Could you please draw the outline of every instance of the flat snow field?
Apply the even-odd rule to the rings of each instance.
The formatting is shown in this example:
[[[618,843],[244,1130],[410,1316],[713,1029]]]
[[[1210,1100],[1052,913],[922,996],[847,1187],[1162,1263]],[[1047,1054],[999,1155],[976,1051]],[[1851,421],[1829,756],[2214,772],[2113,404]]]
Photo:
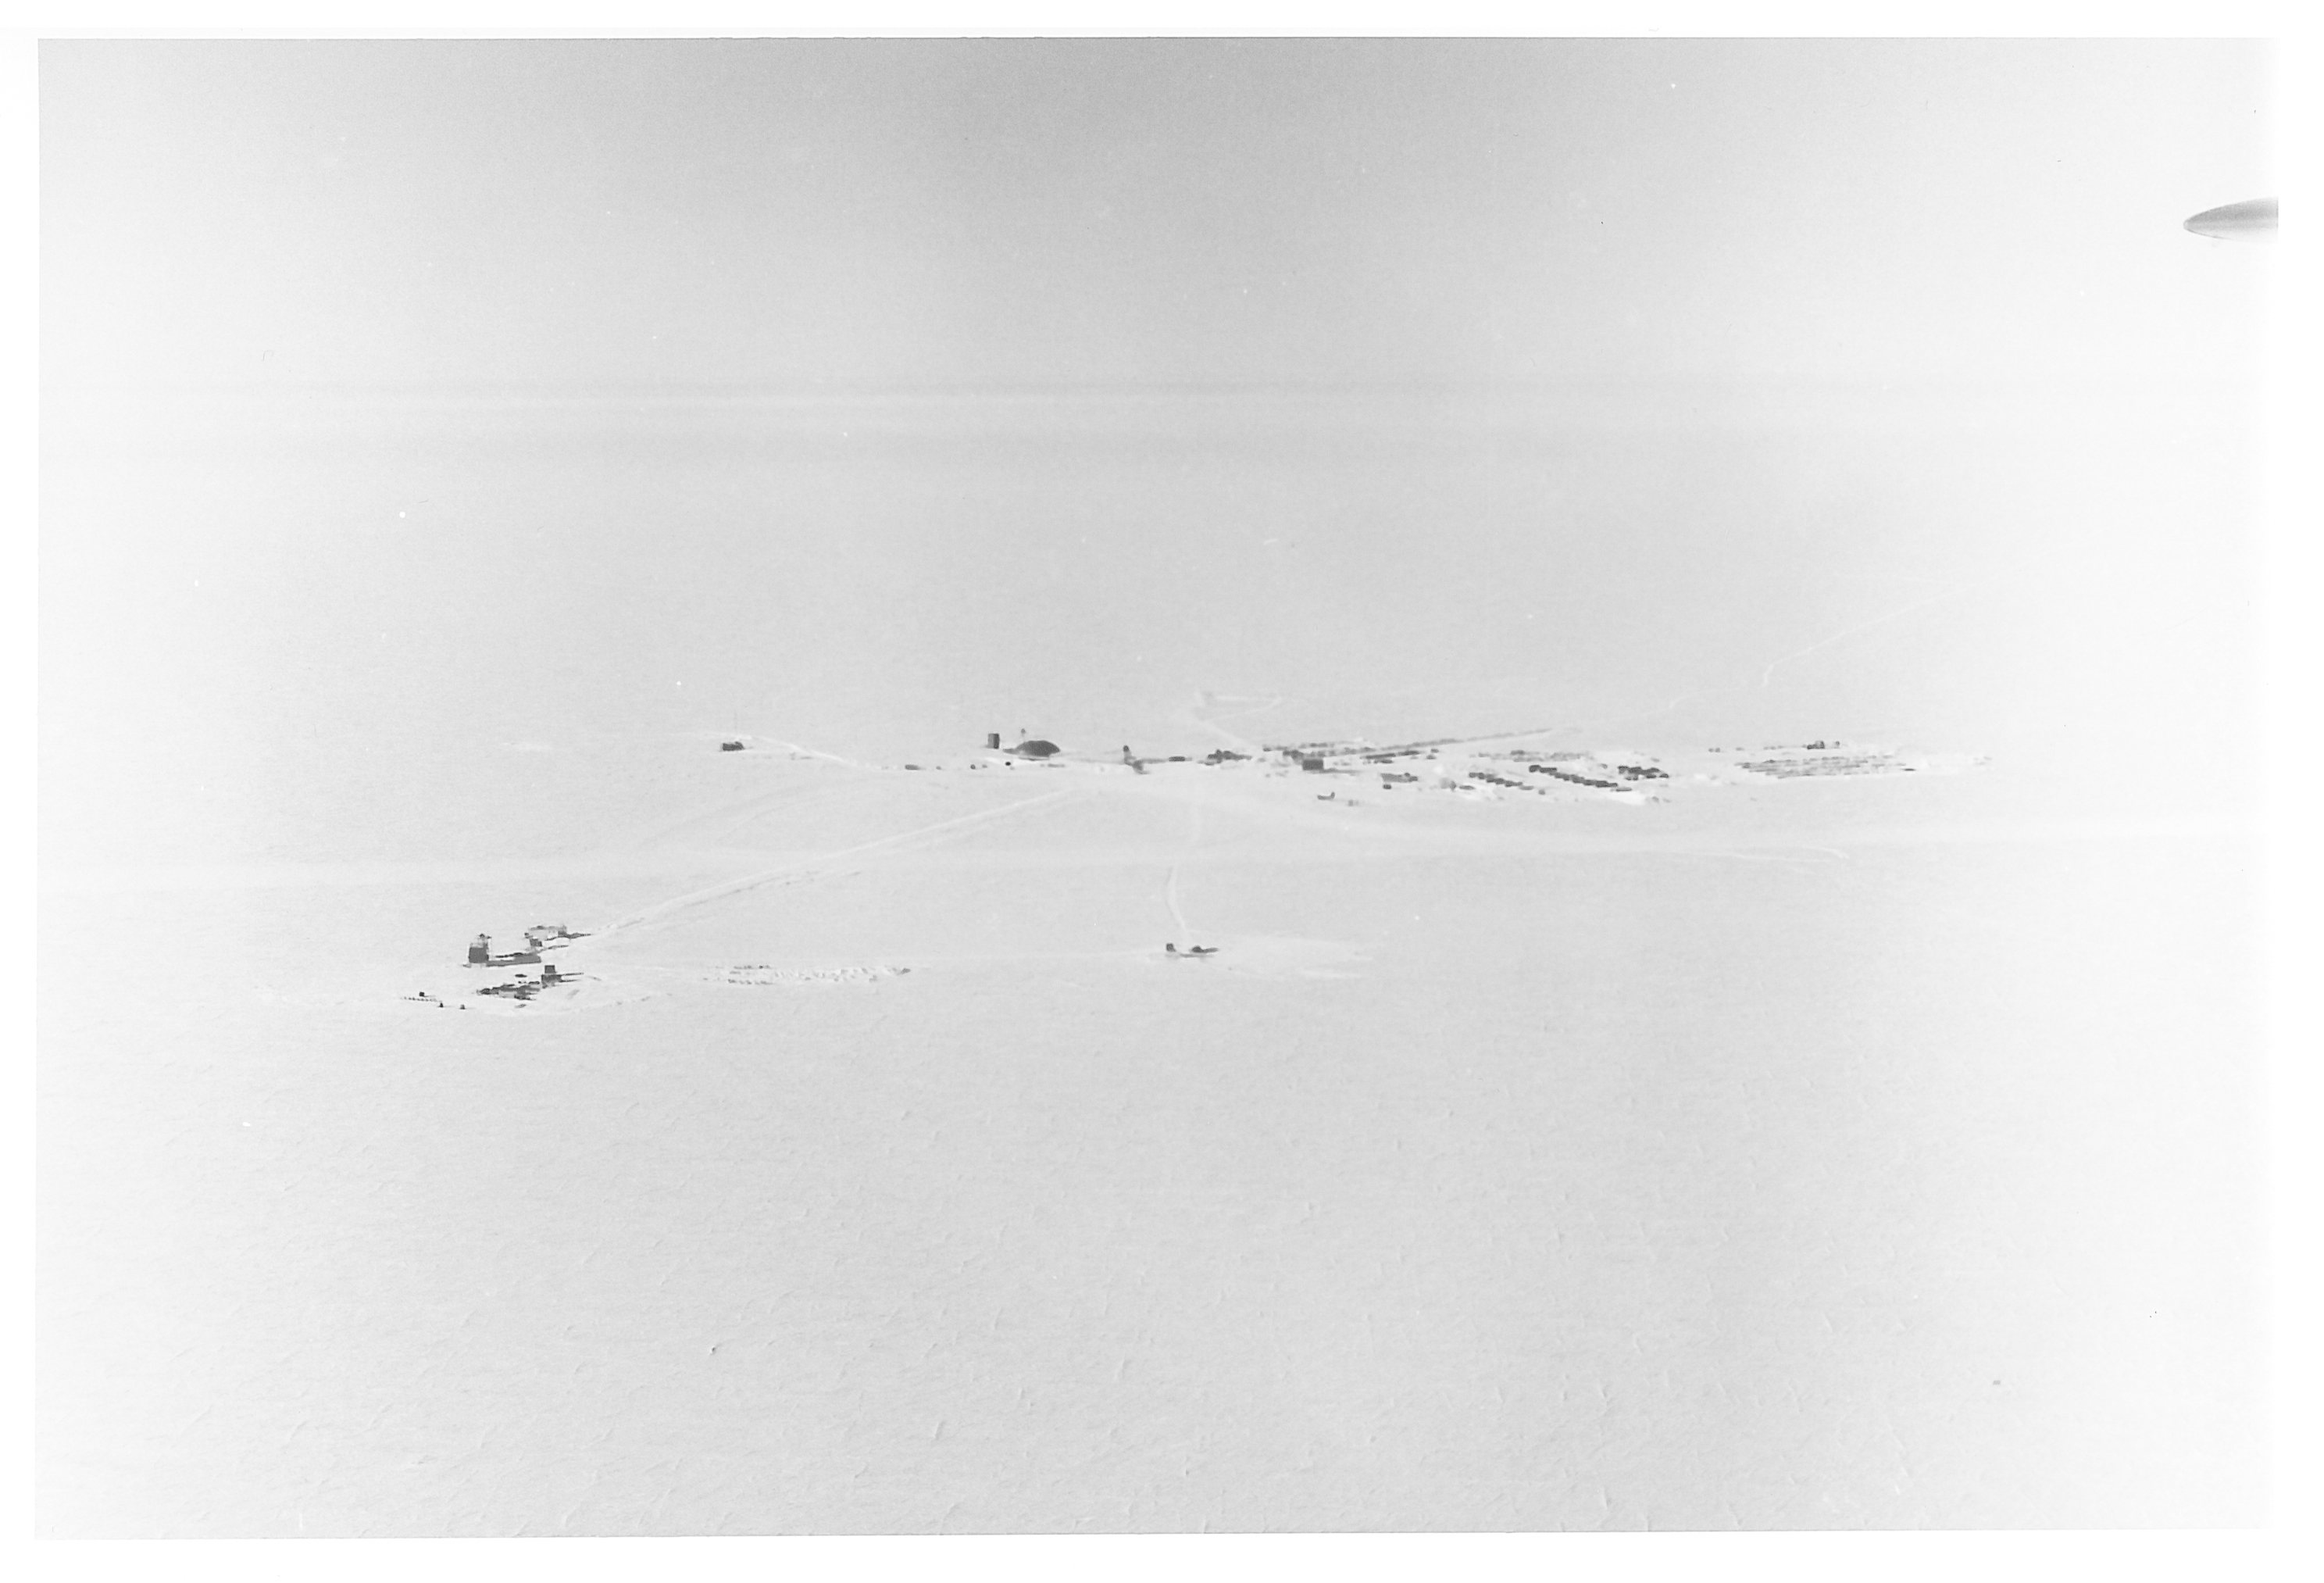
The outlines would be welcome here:
[[[1355,781],[1353,809],[1255,772],[876,769],[756,750],[691,770],[691,796],[613,841],[434,864],[266,865],[54,877],[43,917],[43,1525],[52,1536],[652,1535],[875,1532],[2195,1525],[2255,1521],[2260,1484],[2256,1072],[2241,839],[2203,824],[2009,823],[1978,774],[1721,788],[1661,804],[1399,802]],[[549,954],[587,993],[486,1006],[461,948],[545,920],[589,933]]]

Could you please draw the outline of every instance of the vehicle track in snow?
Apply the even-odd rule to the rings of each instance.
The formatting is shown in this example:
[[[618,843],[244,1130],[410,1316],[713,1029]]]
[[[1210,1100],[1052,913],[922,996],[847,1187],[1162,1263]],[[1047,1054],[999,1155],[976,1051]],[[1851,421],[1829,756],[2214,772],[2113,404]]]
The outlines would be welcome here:
[[[788,879],[820,876],[831,865],[909,850],[1037,807],[1055,804],[1080,794],[1082,787],[1068,787],[802,859],[683,893],[623,915],[592,934],[593,943],[602,943],[615,935],[661,921],[692,907]]]

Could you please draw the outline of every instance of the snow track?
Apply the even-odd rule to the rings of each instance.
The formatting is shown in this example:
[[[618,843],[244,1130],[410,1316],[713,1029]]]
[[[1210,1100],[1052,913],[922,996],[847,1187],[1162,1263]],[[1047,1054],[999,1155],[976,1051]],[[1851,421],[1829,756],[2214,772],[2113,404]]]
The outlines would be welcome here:
[[[1077,794],[1079,788],[1066,788],[804,859],[693,891],[629,913],[594,932],[593,944],[601,943],[617,934],[666,919],[697,905],[786,879],[815,876],[835,863],[910,850],[1037,807],[1056,804]]]

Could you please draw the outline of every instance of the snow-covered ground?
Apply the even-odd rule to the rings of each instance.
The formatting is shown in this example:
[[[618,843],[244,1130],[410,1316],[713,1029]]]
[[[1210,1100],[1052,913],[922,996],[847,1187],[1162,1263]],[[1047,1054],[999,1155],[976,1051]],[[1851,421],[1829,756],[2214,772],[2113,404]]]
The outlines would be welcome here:
[[[1981,827],[1958,806],[1978,775],[1700,789],[1661,804],[1313,799],[1317,776],[1188,765],[904,772],[753,753],[711,762],[726,784],[643,847],[472,876],[246,869],[237,884],[61,888],[47,903],[46,1245],[52,1519],[59,1532],[443,1534],[2216,1523],[2250,1515],[2258,1402],[2250,1286],[2251,1104],[2236,840],[2203,827]],[[586,986],[576,1005],[405,1001],[508,976],[459,965],[468,935],[552,916],[591,933],[547,954]]]
[[[2201,446],[1852,427],[1837,438],[1544,431],[1397,411],[1351,439],[1192,404],[1062,440],[976,407],[892,423],[767,411],[364,413],[235,448],[174,427],[132,455],[104,432],[44,466],[41,1180],[43,1523],[56,1535],[654,1534],[853,1531],[2208,1524],[2251,1521],[2260,1487],[2259,1139],[2236,581]],[[521,1004],[473,993],[517,971],[462,963],[479,930],[504,952],[544,920],[586,934],[543,955],[578,981]],[[1199,764],[1208,753],[1353,737],[1460,739],[1389,764]],[[977,744],[1019,728],[1065,744],[1069,763],[997,768]],[[1749,766],[1858,754],[1893,773],[1775,775]]]

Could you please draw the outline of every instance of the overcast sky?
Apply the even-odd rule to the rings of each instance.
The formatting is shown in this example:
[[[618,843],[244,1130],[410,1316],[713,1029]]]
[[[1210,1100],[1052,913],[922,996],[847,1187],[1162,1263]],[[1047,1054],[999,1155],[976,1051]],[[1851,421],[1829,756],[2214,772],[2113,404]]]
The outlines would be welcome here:
[[[42,46],[45,355],[63,379],[1034,384],[1593,381],[1623,378],[2198,375],[2244,357],[2249,303],[2179,222],[2195,210],[2268,191],[2264,47],[2239,42],[1157,41],[270,42],[55,42]]]

